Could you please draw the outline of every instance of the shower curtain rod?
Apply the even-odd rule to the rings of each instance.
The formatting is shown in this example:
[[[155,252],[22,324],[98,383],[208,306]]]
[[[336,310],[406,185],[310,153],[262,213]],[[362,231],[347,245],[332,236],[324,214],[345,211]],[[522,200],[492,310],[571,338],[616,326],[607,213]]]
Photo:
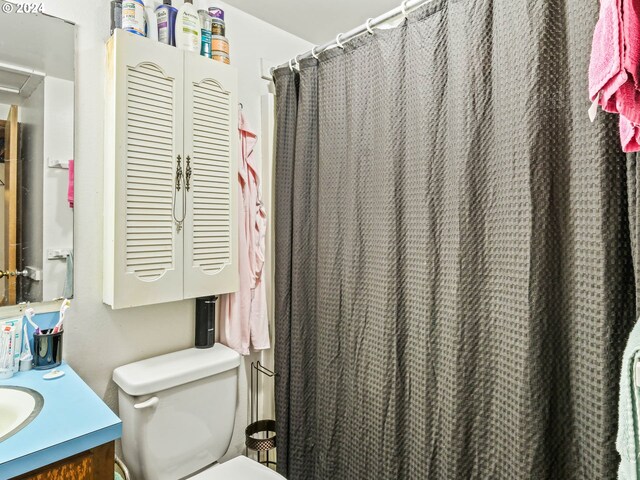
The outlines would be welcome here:
[[[435,0],[404,0],[400,6],[377,17],[368,19],[365,23],[345,33],[340,33],[335,39],[320,46],[316,46],[311,50],[295,57],[288,62],[271,69],[271,74],[277,68],[289,66],[291,68],[301,60],[306,58],[315,57],[320,53],[334,47],[338,47],[342,48],[345,43],[367,32],[374,33],[374,28],[379,25],[395,19],[400,16],[406,17],[409,12],[434,1]]]

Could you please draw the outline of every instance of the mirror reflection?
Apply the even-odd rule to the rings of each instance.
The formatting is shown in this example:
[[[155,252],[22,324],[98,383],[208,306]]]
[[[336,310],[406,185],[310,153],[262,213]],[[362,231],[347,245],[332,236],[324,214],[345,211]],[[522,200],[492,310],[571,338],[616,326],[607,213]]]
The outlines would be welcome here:
[[[60,19],[40,14],[0,14],[0,147],[0,213],[0,305],[13,305],[26,302],[38,302],[73,296],[73,244],[74,92],[74,26]]]

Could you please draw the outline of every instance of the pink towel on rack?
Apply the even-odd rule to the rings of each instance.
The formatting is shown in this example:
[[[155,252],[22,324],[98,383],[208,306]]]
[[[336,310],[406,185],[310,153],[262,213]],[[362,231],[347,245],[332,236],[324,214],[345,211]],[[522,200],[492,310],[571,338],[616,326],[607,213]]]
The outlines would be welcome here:
[[[68,179],[68,200],[70,208],[74,208],[74,160],[69,160]]]

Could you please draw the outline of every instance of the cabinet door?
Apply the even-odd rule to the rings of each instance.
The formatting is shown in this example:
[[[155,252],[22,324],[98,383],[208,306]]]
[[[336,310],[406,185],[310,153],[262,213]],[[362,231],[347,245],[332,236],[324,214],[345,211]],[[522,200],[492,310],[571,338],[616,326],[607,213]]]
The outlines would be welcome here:
[[[238,107],[236,70],[230,66],[188,53],[185,57],[185,121],[184,154],[191,174],[188,187],[187,218],[185,226],[184,298],[191,298],[236,291],[238,287],[237,236],[238,144],[237,111]]]
[[[175,220],[182,220],[185,205],[183,201],[184,187],[178,191],[176,182],[179,159],[183,148],[183,84],[184,57],[182,51],[118,30],[108,46],[109,72],[107,129],[112,128],[105,140],[107,149],[106,162],[105,191],[113,197],[104,204],[107,230],[105,250],[105,269],[112,268],[113,272],[106,272],[105,278],[111,277],[109,286],[105,281],[105,302],[117,309],[183,299],[183,235]]]

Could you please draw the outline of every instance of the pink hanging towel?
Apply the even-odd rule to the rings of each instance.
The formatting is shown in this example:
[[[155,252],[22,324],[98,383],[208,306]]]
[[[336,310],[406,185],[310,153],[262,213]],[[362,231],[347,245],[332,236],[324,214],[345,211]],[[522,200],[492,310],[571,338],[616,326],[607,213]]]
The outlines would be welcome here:
[[[589,72],[589,94],[592,102],[597,102],[605,111],[620,114],[620,135],[624,152],[633,152],[640,151],[640,92],[640,23],[640,0],[601,0],[600,15],[594,34]]]
[[[640,0],[623,0],[622,7],[623,36],[624,40],[623,67],[633,79],[633,85],[637,90],[640,85],[640,13]]]
[[[623,36],[622,31],[621,0],[602,0],[600,6],[600,16],[596,25],[592,45],[591,61],[589,68],[589,94],[592,102],[597,101],[605,111],[617,113],[616,105],[611,100],[619,88],[626,82],[628,77],[623,67]]]
[[[68,201],[70,208],[74,208],[74,160],[69,160],[68,179],[68,191],[67,193],[68,197]]]
[[[220,296],[220,341],[242,355],[249,355],[251,346],[255,350],[262,350],[270,348],[269,329],[266,300],[265,277],[263,273],[265,258],[266,213],[260,198],[260,182],[258,170],[253,153],[257,142],[257,136],[249,126],[240,109],[239,116],[239,124],[241,153],[238,177],[240,188],[238,203],[239,225],[239,264],[240,286],[238,292]]]

